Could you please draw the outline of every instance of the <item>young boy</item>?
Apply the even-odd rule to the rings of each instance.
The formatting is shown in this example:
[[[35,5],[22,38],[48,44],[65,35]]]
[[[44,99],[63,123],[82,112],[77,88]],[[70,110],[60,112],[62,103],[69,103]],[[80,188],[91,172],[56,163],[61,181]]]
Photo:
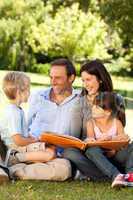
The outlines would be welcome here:
[[[3,121],[3,126],[4,130],[2,134],[2,138],[10,151],[12,149],[14,150],[10,152],[12,156],[9,156],[9,160],[8,165],[11,165],[20,162],[46,162],[54,158],[55,156],[55,150],[52,146],[47,146],[43,143],[39,142],[38,138],[35,138],[30,135],[29,136],[28,130],[25,119],[24,110],[19,106],[23,103],[27,102],[28,98],[30,94],[30,80],[28,76],[22,72],[10,72],[8,73],[7,73],[3,80],[3,90],[9,101],[9,102],[5,110]]]

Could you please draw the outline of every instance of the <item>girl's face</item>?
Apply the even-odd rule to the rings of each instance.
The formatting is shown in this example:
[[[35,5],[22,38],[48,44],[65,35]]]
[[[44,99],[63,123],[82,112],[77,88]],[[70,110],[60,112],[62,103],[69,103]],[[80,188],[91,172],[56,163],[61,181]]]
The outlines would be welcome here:
[[[111,115],[111,111],[109,110],[104,110],[104,109],[97,105],[93,105],[92,110],[92,118],[106,118],[104,117],[109,118]]]
[[[83,82],[83,86],[87,91],[89,95],[93,95],[97,93],[99,90],[100,82],[95,75],[92,75],[88,73],[85,71],[84,70],[81,74],[82,82]]]

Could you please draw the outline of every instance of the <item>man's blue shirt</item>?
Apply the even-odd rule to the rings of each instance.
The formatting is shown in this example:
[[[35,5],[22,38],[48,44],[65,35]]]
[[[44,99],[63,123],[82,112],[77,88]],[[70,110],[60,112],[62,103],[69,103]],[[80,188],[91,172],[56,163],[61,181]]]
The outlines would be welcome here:
[[[68,135],[75,135],[76,133],[77,137],[80,133],[78,119],[80,119],[78,115],[80,115],[79,114],[78,110],[77,113],[75,108],[76,108],[78,104],[79,95],[79,91],[73,89],[72,94],[72,95],[68,97],[60,104],[59,105],[54,102],[53,103],[50,99],[50,92],[51,88],[44,90],[38,92],[32,96],[31,97],[29,101],[29,106],[28,121],[29,131],[33,136],[38,137],[41,133],[46,131],[51,132],[53,132]],[[75,125],[73,128],[73,120],[76,120],[78,125],[78,130]]]

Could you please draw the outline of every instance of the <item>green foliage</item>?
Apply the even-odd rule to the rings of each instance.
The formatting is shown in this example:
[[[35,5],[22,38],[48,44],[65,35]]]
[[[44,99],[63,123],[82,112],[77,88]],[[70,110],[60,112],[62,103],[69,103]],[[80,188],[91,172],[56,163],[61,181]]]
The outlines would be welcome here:
[[[112,60],[112,67],[111,68],[113,73],[127,75],[133,75],[133,66],[132,62],[133,54],[133,16],[132,7],[133,3],[132,0],[104,0],[100,1],[96,0],[71,0],[67,1],[63,0],[53,0],[49,1],[45,0],[1,0],[0,3],[0,69],[7,69],[28,71],[45,72],[47,73],[48,69],[45,65],[37,65],[37,62],[42,63],[48,62],[58,57],[67,57],[71,59],[75,62],[80,62],[87,59],[99,58],[108,61]]]
[[[51,59],[55,57],[67,57],[73,60],[79,60],[97,57],[102,58],[109,58],[107,51],[107,44],[105,39],[107,35],[106,31],[106,25],[100,18],[99,14],[93,14],[89,11],[87,12],[83,12],[84,9],[81,10],[80,7],[84,8],[86,4],[85,3],[81,5],[81,1],[76,1],[80,3],[79,4],[72,1],[67,2],[65,1],[60,1],[24,0],[0,0],[0,41],[2,41],[0,45],[0,67],[15,70],[32,71],[33,69],[41,71],[45,70],[39,70],[40,66],[36,67],[36,54],[44,55]],[[91,3],[91,0],[87,4],[94,8]],[[72,5],[69,8],[68,5]]]
[[[50,65],[51,64],[35,64],[31,67],[30,71],[32,72],[39,73],[47,75],[49,75]]]
[[[1,0],[0,5],[0,17],[1,15],[0,24],[0,42],[1,40],[0,47],[0,64],[1,68],[5,68],[15,70],[21,70],[26,71],[28,66],[32,66],[35,61],[34,57],[31,49],[27,42],[27,36],[31,26],[37,24],[40,20],[41,16],[40,15],[40,11],[42,15],[43,10],[44,12],[43,4],[41,0],[35,0],[34,2],[31,0],[15,0],[17,1],[11,0]]]
[[[107,24],[109,24],[109,30],[112,32],[116,31],[118,34],[121,40],[120,47],[118,50],[116,45],[114,48],[115,51],[119,51],[119,57],[122,57],[123,61],[124,59],[123,66],[126,62],[126,66],[121,68],[121,72],[126,72],[132,75],[133,75],[133,66],[132,62],[133,56],[133,14],[133,1],[131,0],[106,0],[102,0],[100,5],[101,9],[101,13]]]
[[[131,0],[108,0],[104,1],[101,2],[103,2],[101,7],[101,11],[102,11],[107,22],[113,26],[117,30],[120,35],[124,40],[126,42],[132,42],[133,44],[133,23],[132,18],[133,20],[133,14],[132,10],[133,6],[133,1]],[[124,34],[125,33],[127,34]]]
[[[86,13],[80,10],[78,4],[74,4],[69,8],[61,7],[55,15],[55,17],[47,16],[44,23],[41,23],[37,26],[32,26],[31,32],[29,34],[28,42],[31,47],[36,54],[40,52],[46,54],[51,57],[56,57],[62,56],[67,57],[73,60],[77,60],[96,57],[105,58],[109,57],[107,53],[105,38],[106,38],[106,26],[104,22],[100,18],[98,15],[95,15],[90,12]]]

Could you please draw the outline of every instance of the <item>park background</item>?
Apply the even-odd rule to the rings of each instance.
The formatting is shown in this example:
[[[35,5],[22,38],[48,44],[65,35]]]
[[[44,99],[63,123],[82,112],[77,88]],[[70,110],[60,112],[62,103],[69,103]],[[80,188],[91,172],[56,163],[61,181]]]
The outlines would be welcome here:
[[[48,74],[51,60],[61,57],[66,57],[72,60],[76,67],[77,75],[79,76],[80,65],[86,61],[97,58],[103,61],[108,70],[111,74],[113,81],[115,90],[125,97],[127,119],[126,132],[132,137],[132,131],[133,127],[132,123],[133,117],[133,0],[44,0],[0,0],[0,84],[5,73],[9,70],[25,71],[31,77],[32,87],[32,91],[49,86]],[[45,199],[49,200],[54,198],[59,200],[70,199],[81,199],[85,200],[116,199],[132,199],[133,192],[129,189],[124,189],[120,192],[115,193],[110,188],[110,183],[87,183],[77,182],[65,183],[31,182],[18,182],[8,187],[0,186],[1,195],[0,199]],[[0,104],[1,114],[5,104],[5,100],[1,90],[0,97]],[[82,88],[82,83],[78,76],[73,87]],[[71,187],[74,187],[73,192]],[[44,190],[45,195],[42,194]]]

